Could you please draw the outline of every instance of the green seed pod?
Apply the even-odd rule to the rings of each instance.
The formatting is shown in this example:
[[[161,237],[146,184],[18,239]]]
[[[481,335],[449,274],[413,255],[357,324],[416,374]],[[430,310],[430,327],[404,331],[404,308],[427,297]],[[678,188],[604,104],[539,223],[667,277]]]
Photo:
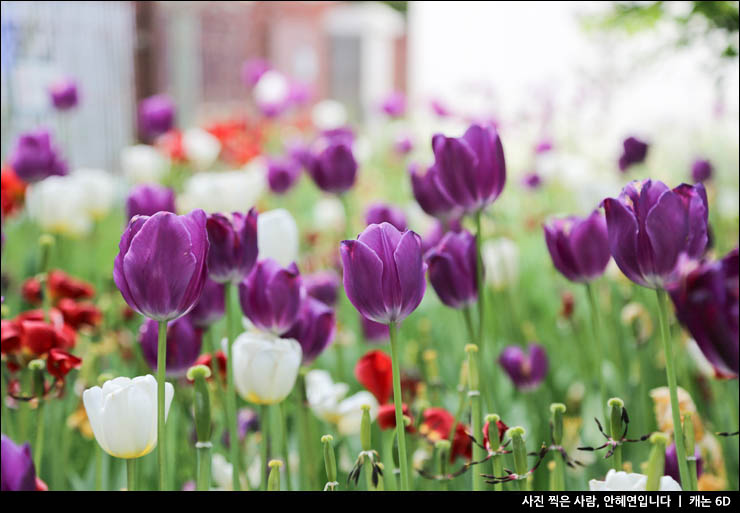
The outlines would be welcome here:
[[[495,414],[488,414],[485,418],[485,422],[488,423],[488,436],[491,450],[496,451],[500,448],[500,442],[497,422],[501,421],[499,415]]]
[[[44,371],[46,367],[45,361],[41,359],[36,359],[29,362],[28,367],[32,374],[32,395],[39,398],[43,397],[45,389]]]
[[[335,456],[332,444],[333,437],[329,434],[322,436],[321,441],[323,445],[324,459],[327,478],[329,482],[337,482],[337,468]]]
[[[523,427],[518,426],[510,428],[507,432],[507,434],[512,440],[515,471],[518,475],[525,475],[527,471],[527,452],[524,437],[526,433]]]
[[[371,430],[370,407],[369,405],[363,404],[361,407],[362,411],[361,426],[361,445],[363,451],[367,451],[371,450]]]
[[[554,403],[550,405],[551,416],[552,414],[551,420],[553,428],[552,437],[553,435],[553,442],[557,445],[561,445],[563,436],[563,416],[566,411],[566,406],[561,403]]]
[[[608,405],[610,413],[610,434],[613,439],[618,440],[620,439],[623,431],[622,420],[624,402],[619,398],[612,398],[608,400]]]
[[[204,365],[197,365],[188,369],[187,374],[188,379],[194,381],[194,398],[195,420],[197,437],[199,442],[205,442],[210,441],[211,433],[211,419],[210,398],[206,380],[211,374],[210,369]]]
[[[649,440],[652,446],[648,461],[646,491],[658,491],[660,487],[660,480],[663,475],[664,470],[665,454],[666,447],[668,443],[668,436],[660,431],[652,434]]]
[[[270,469],[268,481],[267,491],[280,491],[280,470],[283,465],[283,462],[279,460],[271,460],[268,465]]]

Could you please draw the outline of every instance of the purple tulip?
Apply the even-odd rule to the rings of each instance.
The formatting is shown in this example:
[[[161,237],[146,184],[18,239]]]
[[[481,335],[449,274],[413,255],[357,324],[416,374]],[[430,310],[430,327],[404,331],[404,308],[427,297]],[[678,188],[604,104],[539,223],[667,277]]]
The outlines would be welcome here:
[[[740,263],[737,247],[720,261],[696,263],[684,272],[681,280],[669,288],[669,292],[675,306],[677,318],[689,331],[704,355],[713,366],[717,377],[731,379],[737,378],[739,373],[739,331],[738,327],[739,295],[738,275]]]
[[[390,336],[389,328],[387,324],[378,323],[360,315],[361,325],[364,338],[369,343],[381,343],[389,340]]]
[[[437,99],[432,99],[429,104],[431,109],[434,114],[441,118],[445,118],[451,116],[451,111],[447,107],[447,106],[443,104],[441,100]]]
[[[471,125],[461,138],[446,137],[440,134],[435,135],[431,141],[435,157],[435,166],[438,171],[436,178],[440,189],[452,203],[460,207],[467,213],[477,212],[496,200],[502,191],[506,180],[505,160],[502,144],[496,129],[491,126]]]
[[[218,213],[210,214],[206,223],[210,249],[208,257],[208,267],[210,279],[220,283],[239,283],[250,273],[257,259],[258,250],[257,243],[257,211],[253,208],[246,214],[235,212],[229,216]]]
[[[328,145],[334,143],[344,143],[351,147],[356,139],[356,135],[354,129],[350,126],[340,126],[340,127],[324,130],[321,133],[319,142]]]
[[[26,443],[21,446],[16,445],[11,439],[4,434],[1,434],[1,455],[0,459],[1,477],[1,491],[36,491],[36,474],[31,452],[30,444]]]
[[[68,171],[66,162],[61,159],[58,149],[52,144],[50,132],[44,128],[39,130],[25,133],[18,138],[10,159],[10,165],[17,175],[24,181],[30,183],[37,182],[51,176],[65,176]]]
[[[707,222],[708,210],[706,192],[702,184],[691,186],[684,183],[672,190],[661,182],[649,180],[633,181],[623,189],[618,199],[608,198],[603,201],[608,229],[609,247],[617,265],[628,278],[640,285],[652,288],[662,287],[676,278],[673,272],[680,254],[684,252],[691,258],[701,258],[707,244]]]
[[[406,99],[404,94],[399,91],[394,91],[386,97],[386,98],[381,104],[381,110],[388,115],[395,118],[401,117],[405,114],[406,108]]]
[[[431,227],[427,232],[422,239],[422,250],[425,257],[429,251],[439,244],[446,233],[451,232],[459,232],[463,230],[463,228],[459,220],[454,218],[445,223],[441,221],[435,220]]]
[[[423,297],[426,287],[425,273],[427,267],[422,258],[421,239],[414,231],[401,232],[389,223],[371,224],[359,235],[358,239],[342,241],[340,250],[343,267],[343,284],[349,300],[362,315],[374,321],[386,324],[401,321],[417,308]]]
[[[455,214],[457,209],[455,205],[439,188],[437,177],[438,171],[435,166],[430,166],[423,176],[419,171],[419,166],[416,164],[410,164],[409,169],[413,194],[416,200],[424,211],[431,216],[443,219],[447,218]]]
[[[425,256],[428,266],[429,279],[440,300],[449,307],[460,309],[468,307],[476,301],[478,296],[477,281],[477,257],[475,241],[475,237],[467,231],[456,232],[449,232],[443,236],[439,244],[432,248]]]
[[[693,182],[704,182],[710,179],[712,175],[713,170],[713,166],[708,160],[702,159],[696,159],[692,165],[691,175]]]
[[[648,144],[634,137],[629,137],[623,141],[623,151],[619,159],[618,163],[620,171],[624,172],[633,165],[641,163],[645,160],[649,146]]]
[[[195,362],[201,352],[202,340],[202,331],[194,326],[189,316],[187,316],[168,322],[166,341],[166,375],[173,377],[182,377]],[[153,370],[157,368],[158,346],[158,324],[155,320],[147,319],[141,326],[139,332],[139,340],[144,358]]]
[[[78,104],[78,91],[76,82],[71,79],[62,79],[52,84],[49,89],[49,93],[54,107],[61,111],[72,109],[74,107]]]
[[[305,293],[299,271],[295,263],[290,264],[287,268],[283,268],[275,261],[270,258],[258,261],[249,275],[239,286],[239,296],[242,309],[245,314],[257,328],[272,332],[277,335],[281,335],[291,328],[298,318],[300,307]]]
[[[196,304],[189,314],[188,317],[196,328],[206,329],[223,317],[225,310],[225,286],[221,283],[216,282],[209,278],[207,279],[200,297]]]
[[[142,315],[158,321],[169,321],[185,315],[192,309],[199,298],[207,278],[207,262],[209,246],[206,228],[206,213],[199,209],[183,216],[167,212],[160,212],[151,216],[136,216],[129,223],[120,240],[119,251],[114,263],[114,280],[127,304]]]
[[[172,129],[174,125],[175,109],[173,102],[167,95],[160,94],[146,98],[139,103],[138,116],[139,135],[145,140],[150,141]]]
[[[307,104],[313,98],[313,90],[308,84],[296,81],[291,81],[289,88],[288,103],[291,105],[300,107]]]
[[[548,152],[552,150],[553,146],[552,141],[548,139],[543,139],[537,143],[534,150],[536,154],[540,154]]]
[[[537,344],[530,344],[527,349],[527,354],[518,346],[508,346],[501,353],[499,357],[499,362],[516,387],[521,390],[530,390],[536,388],[544,379],[548,370],[548,360],[544,347]]]
[[[666,449],[665,455],[664,474],[671,477],[680,484],[681,482],[678,467],[678,461],[675,443],[671,443]],[[697,478],[702,475],[703,469],[703,461],[702,461],[700,448],[696,445],[695,451]]]
[[[252,58],[244,61],[241,71],[241,77],[243,82],[249,87],[253,87],[257,84],[264,73],[271,70],[272,68],[269,62],[261,58]]]
[[[237,424],[240,441],[242,443],[249,432],[255,432],[259,430],[259,418],[257,412],[250,408],[240,408],[237,415]],[[221,440],[226,449],[230,447],[230,443],[229,430],[224,430]]]
[[[296,323],[284,334],[282,338],[292,338],[298,341],[303,351],[303,364],[307,365],[314,361],[328,346],[333,341],[336,323],[334,310],[319,300],[308,296],[303,300]]]
[[[537,189],[541,186],[542,182],[541,176],[536,172],[532,172],[528,173],[523,177],[522,182],[524,186],[528,189],[533,190]]]
[[[283,194],[293,187],[300,176],[300,164],[293,159],[282,159],[280,160],[271,160],[268,165],[268,183],[271,191],[277,194]]]
[[[605,218],[599,210],[594,210],[591,215],[585,218],[571,217],[563,219],[555,219],[544,225],[545,240],[555,267],[568,279],[575,282],[587,282],[595,279],[602,275],[605,270],[611,256],[609,252],[609,240]]]
[[[399,208],[388,204],[377,203],[372,205],[367,209],[365,219],[367,225],[374,224],[380,224],[384,222],[391,223],[398,231],[405,231],[407,228],[406,217],[403,211]]]
[[[405,135],[398,137],[394,143],[394,150],[400,155],[406,155],[412,151],[414,147],[413,142],[409,136]]]
[[[315,298],[332,307],[336,304],[340,280],[339,274],[332,270],[328,270],[315,273],[304,277],[303,280],[307,295]]]
[[[350,146],[345,142],[332,141],[311,164],[308,170],[310,175],[318,187],[324,191],[335,193],[343,193],[352,187],[355,182],[358,167],[354,157]]]
[[[176,213],[174,190],[166,187],[154,184],[143,184],[137,186],[132,189],[126,201],[126,208],[127,216],[129,220],[137,215],[151,216],[161,211]]]

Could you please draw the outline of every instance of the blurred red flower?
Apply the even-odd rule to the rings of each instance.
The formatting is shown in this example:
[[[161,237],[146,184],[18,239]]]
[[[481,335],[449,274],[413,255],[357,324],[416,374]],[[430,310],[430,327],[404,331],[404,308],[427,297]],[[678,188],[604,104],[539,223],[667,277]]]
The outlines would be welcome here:
[[[102,318],[102,314],[98,308],[93,304],[88,302],[77,302],[68,298],[62,298],[57,305],[63,316],[65,323],[76,330],[83,326],[87,326],[94,327],[100,324]]]
[[[59,270],[51,270],[48,275],[48,285],[52,303],[64,298],[75,299],[82,299],[94,297],[95,291],[93,286],[85,281],[74,278]],[[34,277],[26,280],[22,287],[22,293],[25,300],[32,304],[40,304],[42,300],[41,288],[41,284],[38,279]]]
[[[372,393],[381,405],[387,403],[392,396],[392,365],[391,358],[385,353],[379,350],[374,350],[367,353],[357,361],[354,371],[356,379],[368,390]]]
[[[395,411],[395,407],[393,403],[385,404],[380,406],[377,418],[378,425],[382,430],[393,429],[396,427]],[[403,415],[411,418],[411,423],[406,428],[406,432],[413,433],[415,432],[413,417],[410,415],[408,405],[403,403],[402,410]]]
[[[423,413],[423,420],[419,430],[421,434],[431,441],[435,442],[442,439],[448,439],[450,431],[454,422],[454,416],[443,408],[427,408]],[[466,435],[467,428],[463,423],[459,422],[456,427],[450,453],[450,461],[454,462],[457,457],[462,456],[466,459],[472,459],[472,440]]]
[[[63,381],[68,373],[73,369],[80,368],[82,361],[81,359],[62,350],[53,348],[49,351],[49,354],[47,360],[47,369],[50,374],[59,380]]]
[[[227,365],[226,356],[223,351],[220,350],[216,352],[216,357],[218,361],[218,370],[221,378],[225,379],[226,375]],[[204,365],[210,368],[213,373],[212,359],[212,355],[209,353],[204,353],[199,356],[196,360],[193,365]]]
[[[174,162],[186,162],[187,158],[183,146],[183,135],[181,131],[173,129],[158,137],[155,143],[155,145],[160,151],[166,155]]]
[[[7,165],[2,167],[0,174],[0,206],[3,217],[11,215],[23,207],[27,184],[16,175],[15,171]]]

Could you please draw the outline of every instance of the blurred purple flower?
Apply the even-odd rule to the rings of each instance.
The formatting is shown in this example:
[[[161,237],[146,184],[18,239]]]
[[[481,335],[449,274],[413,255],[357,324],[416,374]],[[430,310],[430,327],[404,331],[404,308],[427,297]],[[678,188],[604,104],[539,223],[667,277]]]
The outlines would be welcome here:
[[[420,237],[413,231],[401,232],[389,223],[369,225],[359,236],[357,240],[342,240],[340,250],[344,272],[343,281],[345,291],[350,301],[362,315],[376,322],[387,323],[401,321],[417,308],[423,297],[426,287],[425,273],[427,265],[423,262]]]
[[[341,281],[339,276],[334,270],[326,270],[309,275],[304,277],[303,280],[307,295],[315,298],[330,306],[335,306],[337,299],[338,291]]]
[[[446,222],[435,220],[430,228],[422,239],[422,250],[424,255],[441,241],[444,235],[449,232],[459,232],[463,230],[460,220],[454,218]]]
[[[168,212],[160,212],[151,216],[136,216],[129,223],[120,240],[118,254],[114,262],[114,280],[127,304],[134,310],[147,317],[160,321],[173,320],[186,314],[192,309],[200,296],[208,275],[207,264],[209,245],[206,229],[206,216],[204,210],[197,209],[182,217]]]
[[[367,225],[374,224],[380,224],[384,222],[390,223],[392,225],[399,231],[403,231],[407,229],[406,217],[402,209],[398,207],[389,204],[375,203],[366,210],[365,221]]]
[[[36,474],[34,465],[31,454],[30,444],[27,442],[21,446],[17,445],[8,437],[4,434],[1,435],[0,463],[1,473],[1,491],[36,491]]]
[[[528,189],[533,190],[537,189],[541,186],[542,180],[539,174],[535,171],[528,173],[523,177],[522,182],[524,186]]]
[[[299,271],[295,263],[283,268],[275,261],[271,259],[265,259],[257,262],[248,277],[239,284],[239,292],[240,302],[243,312],[257,328],[279,335],[283,334],[292,327],[298,318],[300,307],[305,293]]]
[[[553,147],[553,142],[549,139],[543,139],[537,143],[534,150],[536,154],[540,154],[545,153],[551,151]]]
[[[210,278],[220,283],[239,283],[247,276],[252,269],[257,259],[258,250],[257,241],[257,211],[253,208],[246,214],[234,212],[230,216],[218,213],[210,214],[206,224],[210,249],[208,256],[208,269]]]
[[[711,178],[713,171],[713,166],[708,160],[704,159],[696,159],[692,165],[691,173],[692,179],[694,183],[699,182],[703,182],[707,181]]]
[[[49,89],[49,93],[54,107],[58,110],[64,111],[74,108],[78,103],[78,90],[76,82],[73,79],[65,78],[52,83]]]
[[[311,164],[308,171],[313,180],[320,189],[326,192],[337,193],[341,193],[345,192],[353,186],[355,182],[358,167],[354,157],[350,146],[344,142],[338,142],[332,141],[319,155]]]
[[[52,143],[49,131],[45,129],[33,131],[21,134],[17,140],[10,158],[10,165],[20,179],[29,183],[37,182],[51,176],[63,176],[67,174],[68,170],[66,162],[61,157],[59,151]]]
[[[554,219],[544,225],[545,240],[554,265],[567,279],[576,282],[587,282],[595,279],[602,275],[610,259],[608,232],[605,219],[599,210],[594,210],[591,215],[585,218],[571,217],[563,219]]]
[[[413,150],[413,143],[411,139],[408,135],[403,135],[398,137],[394,143],[394,150],[400,155],[406,155]]]
[[[388,115],[395,118],[402,117],[406,111],[406,97],[401,91],[394,91],[385,98],[381,104],[381,110]]]
[[[618,163],[620,171],[624,172],[633,165],[641,163],[645,160],[649,146],[648,144],[634,137],[629,137],[623,141],[623,151],[619,159]]]
[[[737,379],[739,371],[739,281],[738,276],[740,265],[737,247],[720,261],[698,262],[688,262],[680,281],[669,288],[669,292],[675,306],[677,318],[688,330],[707,359],[713,365],[717,378]]]
[[[439,243],[424,255],[427,262],[429,279],[435,291],[442,302],[449,307],[460,309],[468,307],[476,301],[478,296],[477,279],[477,257],[475,241],[475,236],[464,230],[460,232],[449,232],[445,234]]]
[[[671,443],[666,449],[664,467],[664,474],[673,478],[676,482],[681,483],[678,467],[678,461],[675,443]],[[700,449],[697,444],[695,451],[697,478],[700,477],[703,471],[703,463]]]
[[[471,125],[461,138],[453,138],[438,134],[433,137],[432,144],[435,157],[435,166],[438,171],[436,178],[441,192],[453,203],[461,208],[467,213],[473,213],[482,209],[496,200],[503,190],[506,178],[505,159],[502,145],[497,131],[492,126]]]
[[[259,430],[259,418],[257,412],[250,408],[247,407],[239,409],[237,416],[237,422],[240,442],[243,443],[246,437],[249,432],[255,432]],[[227,449],[230,448],[230,439],[228,430],[224,430],[222,437],[222,443]]]
[[[138,117],[138,121],[139,133],[143,140],[150,141],[172,129],[174,125],[175,111],[175,106],[169,96],[161,94],[152,96],[142,100],[139,104]]]
[[[603,201],[606,217],[610,251],[617,265],[628,278],[639,285],[651,288],[663,287],[676,278],[674,271],[680,254],[684,252],[691,258],[701,258],[707,244],[707,228],[708,210],[706,192],[702,184],[691,186],[684,183],[672,190],[661,182],[648,179],[643,181],[633,181],[623,189],[618,199],[608,198]]]
[[[208,277],[200,297],[195,306],[191,311],[188,316],[195,327],[202,329],[206,329],[223,317],[225,310],[225,288],[224,284],[216,282]]]
[[[499,359],[499,363],[517,388],[521,390],[530,390],[536,388],[544,379],[548,370],[548,359],[544,347],[537,344],[529,344],[526,353],[518,346],[508,346],[501,353]]]
[[[390,336],[389,327],[385,324],[375,322],[365,317],[360,314],[360,318],[363,335],[366,341],[370,343],[376,343],[388,341]]]
[[[126,201],[126,207],[127,217],[129,220],[137,215],[151,216],[161,211],[175,213],[175,193],[172,189],[162,186],[154,184],[143,184],[135,187],[131,190]]]
[[[272,69],[271,65],[267,60],[260,58],[252,58],[244,61],[241,70],[241,76],[243,83],[249,87],[254,87],[259,81],[263,74]]]
[[[438,99],[432,99],[429,104],[432,111],[439,117],[443,118],[451,116],[451,111],[447,107],[447,106]]]
[[[440,190],[437,178],[438,171],[436,166],[430,166],[424,174],[422,175],[417,164],[410,164],[409,169],[413,194],[416,200],[424,211],[431,216],[443,219],[455,214],[458,210],[454,203]]]
[[[169,322],[167,328],[166,359],[166,375],[173,377],[182,377],[193,364],[200,354],[202,343],[202,332],[193,325],[189,316],[185,316],[174,321]],[[158,322],[148,318],[141,326],[139,332],[139,340],[144,358],[152,369],[157,369],[158,331]]]
[[[271,159],[268,164],[268,183],[271,191],[277,194],[283,194],[292,188],[295,184],[300,176],[301,166],[295,159]]]
[[[314,361],[333,341],[336,323],[334,310],[323,302],[308,295],[302,302],[296,322],[287,332],[282,335],[283,338],[292,338],[298,341],[303,351],[302,364],[307,365]]]

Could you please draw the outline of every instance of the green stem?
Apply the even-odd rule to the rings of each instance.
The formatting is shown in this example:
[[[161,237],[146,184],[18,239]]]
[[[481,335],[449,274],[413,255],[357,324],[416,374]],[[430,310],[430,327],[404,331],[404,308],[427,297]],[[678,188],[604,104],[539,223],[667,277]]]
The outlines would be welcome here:
[[[401,478],[400,491],[409,491],[409,482],[408,465],[404,424],[402,409],[402,401],[400,375],[400,357],[398,345],[398,339],[397,326],[395,322],[391,322],[389,325],[392,365],[393,389],[396,422],[398,437],[398,447]]]
[[[96,444],[95,455],[95,464],[96,468],[95,477],[95,491],[103,491],[103,451],[99,444]]]
[[[656,289],[658,305],[658,311],[662,343],[665,355],[666,371],[671,403],[671,410],[674,429],[674,440],[676,447],[680,479],[682,483],[686,483],[690,485],[691,481],[687,465],[685,445],[678,399],[676,378],[673,351],[671,342],[668,338],[666,292],[661,289]]]
[[[456,411],[451,429],[448,435],[448,439],[451,443],[453,442],[457,426],[467,405],[467,395],[464,386],[460,385],[458,392],[458,407]]]
[[[468,354],[469,395],[470,399],[472,412],[471,427],[475,437],[482,436],[482,407],[480,394],[479,369],[477,354],[479,348],[473,344],[470,344],[465,347]],[[479,470],[473,473],[473,491],[483,491],[485,487],[484,480]],[[485,449],[478,444],[473,444],[473,460],[480,461],[485,457],[486,453]]]
[[[504,475],[503,464],[501,455],[496,455],[492,457],[493,475],[497,477],[501,477]],[[503,491],[503,483],[497,483],[493,486],[495,491]]]
[[[607,400],[607,393],[603,374],[604,354],[603,341],[600,332],[599,311],[593,289],[590,283],[585,283],[590,308],[592,327],[595,344],[597,351],[597,362],[596,369],[599,385],[599,390],[603,413],[603,418],[608,421]]]
[[[278,424],[280,431],[281,450],[285,464],[285,490],[289,491],[292,490],[291,473],[290,471],[289,458],[288,437],[287,432],[287,417],[284,408],[285,403],[284,401],[275,405],[276,412],[278,417]]]
[[[384,481],[390,491],[395,491],[397,487],[397,483],[395,475],[395,466],[392,453],[393,449],[393,442],[395,435],[395,429],[383,430],[381,436],[382,440],[383,458],[382,458],[385,466],[384,477]]]
[[[478,294],[478,308],[479,312],[478,335],[478,345],[482,352],[484,346],[483,342],[484,338],[484,302],[485,292],[483,278],[483,264],[481,250],[482,239],[481,218],[482,211],[480,210],[475,214],[476,234],[476,240],[475,238],[477,260],[476,275]]]
[[[130,458],[126,460],[127,476],[127,491],[136,491],[135,468],[136,458]]]
[[[556,452],[554,456],[555,466],[554,474],[555,476],[556,486],[551,490],[556,491],[565,491],[565,468],[562,454],[560,452]]]
[[[34,463],[37,477],[41,475],[43,456],[44,434],[45,401],[39,397],[39,401],[37,409],[37,422],[36,441],[34,449]]]
[[[157,379],[157,394],[158,420],[157,424],[158,444],[158,456],[159,480],[160,490],[166,490],[166,466],[165,451],[166,445],[165,422],[165,381],[166,359],[167,329],[167,321],[159,321],[158,340]]]
[[[211,479],[211,448],[209,444],[203,444],[203,446],[196,447],[196,453],[197,479],[196,486],[198,491],[207,491],[210,489]]]
[[[239,434],[237,420],[237,412],[233,365],[233,344],[236,336],[235,331],[235,327],[234,310],[235,306],[234,295],[237,289],[228,281],[225,285],[225,293],[226,305],[225,303],[228,339],[227,346],[227,384],[226,405],[230,446],[230,458],[233,469],[232,481],[234,491],[240,491],[240,481]],[[214,364],[214,369],[217,369],[217,360]]]
[[[309,466],[312,459],[309,454],[310,447],[310,443],[308,439],[308,427],[307,418],[308,414],[304,400],[305,396],[305,389],[303,369],[301,369],[297,380],[296,393],[296,412],[299,431],[298,435],[299,447],[300,488],[307,490],[313,489],[311,477],[312,473]]]
[[[268,479],[268,472],[269,450],[268,433],[269,419],[268,421],[269,409],[267,405],[260,405],[260,416],[259,418],[261,434],[262,434],[261,447],[262,452],[261,457],[261,488],[263,491],[267,491]]]

